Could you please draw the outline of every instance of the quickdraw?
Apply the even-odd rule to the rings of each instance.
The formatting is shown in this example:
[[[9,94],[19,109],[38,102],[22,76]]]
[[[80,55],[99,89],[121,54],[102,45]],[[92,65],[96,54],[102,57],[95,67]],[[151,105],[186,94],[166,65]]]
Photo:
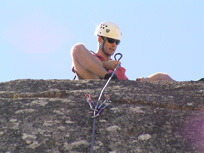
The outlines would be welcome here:
[[[95,116],[90,117],[93,118],[98,117],[100,115],[101,111],[107,107],[108,107],[108,106],[111,102],[110,97],[107,95],[105,95],[105,100],[97,107],[96,108],[90,94],[86,94],[85,96],[85,100],[87,101],[89,105],[91,110],[95,111],[97,112],[93,115]]]
[[[94,142],[95,132],[95,118],[99,116],[103,109],[104,109],[111,103],[110,98],[108,95],[105,95],[105,99],[102,103],[100,102],[101,98],[102,95],[105,89],[114,75],[119,66],[119,64],[117,64],[113,72],[112,73],[112,74],[102,89],[99,96],[97,103],[95,105],[92,99],[90,94],[86,94],[85,97],[86,102],[88,103],[91,110],[93,110],[93,117],[92,115],[93,121],[92,136],[91,149],[91,153],[93,153]],[[120,53],[118,53],[114,55],[115,60],[118,60],[118,61],[122,58],[122,54]],[[116,56],[118,55],[121,56],[117,59]]]

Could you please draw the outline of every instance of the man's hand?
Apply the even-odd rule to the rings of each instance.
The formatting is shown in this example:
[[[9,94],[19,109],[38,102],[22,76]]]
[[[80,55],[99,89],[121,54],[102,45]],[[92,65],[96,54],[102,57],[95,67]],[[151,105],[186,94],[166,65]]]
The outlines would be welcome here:
[[[106,76],[105,74],[104,79],[109,79],[111,76],[113,72],[109,72],[111,73],[106,73]],[[114,78],[114,80],[119,78],[114,74],[112,77],[113,80]]]
[[[103,67],[106,69],[110,70],[114,70],[117,64],[121,65],[120,64],[122,63],[116,60],[110,60],[108,61],[102,61]]]

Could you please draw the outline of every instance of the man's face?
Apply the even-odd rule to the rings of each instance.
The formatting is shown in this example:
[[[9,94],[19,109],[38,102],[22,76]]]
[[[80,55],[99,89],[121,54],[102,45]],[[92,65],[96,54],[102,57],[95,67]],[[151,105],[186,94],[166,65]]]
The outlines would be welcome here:
[[[116,50],[118,45],[116,44],[119,44],[119,40],[112,39],[110,38],[106,38],[106,40],[104,46],[104,50],[106,54],[110,56],[113,55]]]

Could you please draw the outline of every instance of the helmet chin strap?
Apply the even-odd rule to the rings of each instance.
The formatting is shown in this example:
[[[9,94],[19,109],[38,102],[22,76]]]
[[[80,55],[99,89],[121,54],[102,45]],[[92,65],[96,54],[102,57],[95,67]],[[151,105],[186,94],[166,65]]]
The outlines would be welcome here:
[[[105,52],[104,46],[106,39],[105,37],[103,40],[103,42],[100,46],[101,49],[105,55],[110,56],[109,54]]]

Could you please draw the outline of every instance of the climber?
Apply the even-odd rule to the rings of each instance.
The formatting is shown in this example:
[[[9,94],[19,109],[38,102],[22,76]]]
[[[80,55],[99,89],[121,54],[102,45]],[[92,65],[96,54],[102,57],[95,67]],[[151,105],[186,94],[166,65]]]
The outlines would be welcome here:
[[[111,76],[111,72],[113,71],[117,64],[121,64],[119,61],[115,60],[111,60],[111,58],[120,42],[121,37],[121,33],[120,30],[116,24],[109,22],[103,22],[96,28],[95,35],[99,37],[97,37],[98,44],[98,48],[96,53],[94,53],[90,51],[82,44],[77,44],[72,47],[71,52],[72,59],[73,63],[72,62],[73,67],[72,69],[77,75],[79,79],[107,79]],[[126,80],[128,79],[125,74],[125,70],[124,68],[120,66],[117,71],[115,77],[114,75],[113,79],[121,79]]]
[[[115,24],[111,22],[102,22],[96,29],[95,34],[97,37],[98,45],[97,52],[95,53],[91,51],[88,50],[83,44],[79,43],[75,45],[71,48],[72,66],[72,70],[76,75],[79,79],[108,79],[111,75],[113,71],[117,64],[120,64],[120,67],[116,70],[115,74],[112,79],[128,80],[128,78],[125,74],[126,69],[122,67],[121,66],[121,62],[111,59],[111,57],[115,52],[120,42],[121,38],[121,32],[118,26]],[[173,81],[173,79],[166,74],[164,73],[157,73],[155,74],[150,76],[146,78],[139,78],[135,80],[137,81],[153,81],[162,80]]]

